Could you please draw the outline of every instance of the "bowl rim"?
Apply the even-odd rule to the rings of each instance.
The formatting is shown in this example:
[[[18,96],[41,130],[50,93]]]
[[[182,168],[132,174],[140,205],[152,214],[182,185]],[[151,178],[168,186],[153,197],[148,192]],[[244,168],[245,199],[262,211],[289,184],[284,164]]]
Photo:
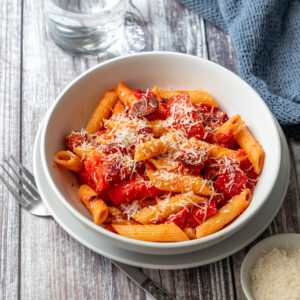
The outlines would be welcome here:
[[[256,206],[247,218],[239,222],[234,221],[224,228],[217,232],[203,238],[180,242],[169,242],[161,243],[138,240],[119,235],[109,231],[96,224],[91,220],[87,218],[77,211],[65,198],[56,186],[50,174],[47,163],[45,150],[46,140],[49,122],[54,114],[59,103],[70,89],[83,78],[96,70],[110,64],[135,57],[152,56],[170,56],[193,59],[212,66],[217,69],[228,74],[236,79],[255,96],[267,115],[270,117],[270,121],[272,124],[272,128],[275,132],[274,149],[278,150],[275,169],[272,183],[271,183],[267,189],[265,198],[269,197],[278,177],[282,150],[279,135],[274,118],[269,108],[257,92],[246,82],[236,74],[222,66],[209,60],[188,54],[182,53],[163,51],[153,51],[149,52],[143,52],[125,55],[102,62],[85,71],[70,82],[57,97],[45,116],[43,129],[41,135],[41,150],[42,166],[45,172],[46,177],[50,185],[63,204],[80,220],[85,224],[98,232],[107,236],[111,239],[137,246],[140,246],[150,248],[177,248],[188,247],[199,244],[212,242],[214,240],[226,238],[243,226],[251,219],[262,206],[263,201]]]
[[[240,269],[240,280],[243,291],[248,300],[253,299],[253,298],[251,290],[251,286],[246,283],[246,276],[251,273],[251,271],[254,265],[258,260],[258,259],[262,256],[258,254],[262,254],[266,249],[270,247],[269,243],[271,243],[273,248],[277,247],[279,244],[278,242],[285,239],[291,239],[295,240],[296,239],[300,241],[300,233],[279,233],[281,234],[276,234],[268,237],[262,240],[253,246],[248,252],[244,258]],[[254,255],[256,255],[256,258],[246,271],[246,266],[248,262],[248,260]]]

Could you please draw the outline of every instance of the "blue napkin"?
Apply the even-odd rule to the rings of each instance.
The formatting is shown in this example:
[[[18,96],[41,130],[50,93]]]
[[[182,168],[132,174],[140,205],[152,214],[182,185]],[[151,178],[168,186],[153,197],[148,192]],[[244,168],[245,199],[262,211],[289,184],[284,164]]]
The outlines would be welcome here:
[[[291,136],[300,139],[300,0],[275,0],[180,0],[184,5],[200,14],[229,34],[234,44],[238,62],[240,76],[250,84],[262,97],[283,127],[286,133]]]

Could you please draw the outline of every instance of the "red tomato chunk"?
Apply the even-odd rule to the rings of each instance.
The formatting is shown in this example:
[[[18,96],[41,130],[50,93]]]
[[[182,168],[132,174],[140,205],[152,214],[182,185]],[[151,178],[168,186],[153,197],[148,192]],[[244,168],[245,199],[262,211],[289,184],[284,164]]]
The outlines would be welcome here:
[[[79,131],[75,131],[77,132],[73,132],[69,135],[65,137],[65,141],[66,147],[69,151],[73,152],[73,150],[74,148],[79,146],[86,141],[86,137],[85,134],[84,134]]]
[[[214,185],[217,190],[218,191],[223,193],[227,199],[230,199],[235,196],[241,193],[243,189],[245,189],[248,181],[247,177],[239,167],[237,163],[233,162],[231,162],[229,167],[227,166],[222,166],[220,170],[220,173]]]
[[[94,181],[86,170],[82,170],[84,171],[81,171],[77,173],[79,182],[81,184],[86,184],[88,185],[95,190],[97,188],[95,183]]]
[[[183,208],[178,212],[169,216],[166,220],[165,223],[173,223],[177,225],[178,227],[183,228],[187,222],[188,210],[187,208]]]
[[[85,161],[85,167],[87,171],[95,183],[97,188],[96,187],[97,192],[101,192],[109,186],[110,186],[112,182],[119,182],[127,177],[131,174],[132,170],[131,166],[124,166],[122,163],[122,159],[116,154],[117,155],[113,154],[109,155],[99,155],[95,156],[91,159]]]
[[[88,160],[86,161],[85,162],[85,167],[90,176],[94,182],[96,186],[96,191],[99,192],[103,191],[104,190],[108,187],[110,186],[110,182],[109,182],[106,180],[104,171],[100,164],[97,161],[93,160]]]
[[[188,135],[188,138],[195,137],[202,140],[205,135],[205,131],[200,118],[197,111],[189,99],[190,99],[188,95],[183,94],[181,95],[173,96],[169,101],[167,105],[167,116],[172,123],[169,125],[183,131]]]
[[[244,172],[248,179],[247,184],[247,188],[248,188],[252,191],[253,191],[257,183],[258,179],[258,174],[256,173],[255,172],[253,167],[251,163],[248,158],[244,159],[240,162],[240,167],[243,172]]]
[[[200,206],[202,207],[194,207],[190,212],[188,218],[188,222],[190,226],[194,228],[198,226],[198,225],[202,223],[207,219],[213,215],[217,212],[216,203],[214,202],[210,202],[212,203],[205,205]]]
[[[161,191],[156,188],[151,184],[149,180],[142,178],[137,177],[130,180],[125,180],[120,183],[113,185],[105,191],[111,200],[115,205],[119,205],[122,203],[130,203],[135,200],[146,198],[151,198],[156,196],[162,193]]]

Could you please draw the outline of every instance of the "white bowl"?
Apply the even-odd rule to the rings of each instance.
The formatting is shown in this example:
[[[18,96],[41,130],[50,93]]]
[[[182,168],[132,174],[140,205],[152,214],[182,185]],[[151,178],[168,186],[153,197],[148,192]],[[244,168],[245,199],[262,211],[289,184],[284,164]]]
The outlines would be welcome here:
[[[100,64],[82,74],[76,79],[61,93],[45,118],[45,125],[41,134],[41,151],[43,167],[49,183],[57,196],[61,201],[83,224],[97,231],[101,237],[120,247],[138,252],[156,254],[173,254],[184,253],[207,247],[231,235],[248,222],[257,212],[270,194],[278,177],[281,158],[280,138],[272,114],[260,96],[246,83],[235,74],[212,62],[189,55],[169,52],[147,52],[120,57]],[[169,89],[192,90],[200,88],[209,92],[216,100],[220,107],[231,116],[235,114],[240,114],[265,151],[265,164],[251,203],[245,212],[227,227],[216,233],[198,240],[173,243],[155,243],[136,240],[117,235],[94,224],[88,211],[80,201],[77,194],[78,185],[75,175],[54,165],[53,158],[56,152],[64,148],[64,138],[70,131],[81,129],[86,123],[104,91],[115,87],[119,81],[123,81],[131,88],[147,89],[157,85],[162,89]]]
[[[248,300],[253,300],[251,289],[251,272],[259,258],[268,252],[275,248],[279,248],[295,250],[300,249],[300,234],[292,233],[286,234],[280,234],[269,237],[263,240],[257,244],[248,252],[243,261],[241,269],[241,284],[244,292]]]

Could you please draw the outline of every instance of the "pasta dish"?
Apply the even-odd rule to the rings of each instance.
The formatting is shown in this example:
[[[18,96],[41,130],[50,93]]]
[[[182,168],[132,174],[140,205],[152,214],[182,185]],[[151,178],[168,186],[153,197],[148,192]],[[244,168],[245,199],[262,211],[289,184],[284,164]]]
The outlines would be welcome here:
[[[220,109],[211,95],[203,90],[187,91],[162,91],[156,85],[151,91],[133,90],[120,81],[115,89],[106,91],[96,107],[84,129],[71,132],[65,139],[66,150],[59,151],[53,159],[57,164],[77,174],[80,185],[78,192],[79,198],[91,213],[94,223],[120,235],[140,240],[155,242],[178,242],[201,238],[215,233],[234,221],[250,204],[253,192],[263,167],[264,159],[264,152],[245,124],[240,115],[230,117]]]

